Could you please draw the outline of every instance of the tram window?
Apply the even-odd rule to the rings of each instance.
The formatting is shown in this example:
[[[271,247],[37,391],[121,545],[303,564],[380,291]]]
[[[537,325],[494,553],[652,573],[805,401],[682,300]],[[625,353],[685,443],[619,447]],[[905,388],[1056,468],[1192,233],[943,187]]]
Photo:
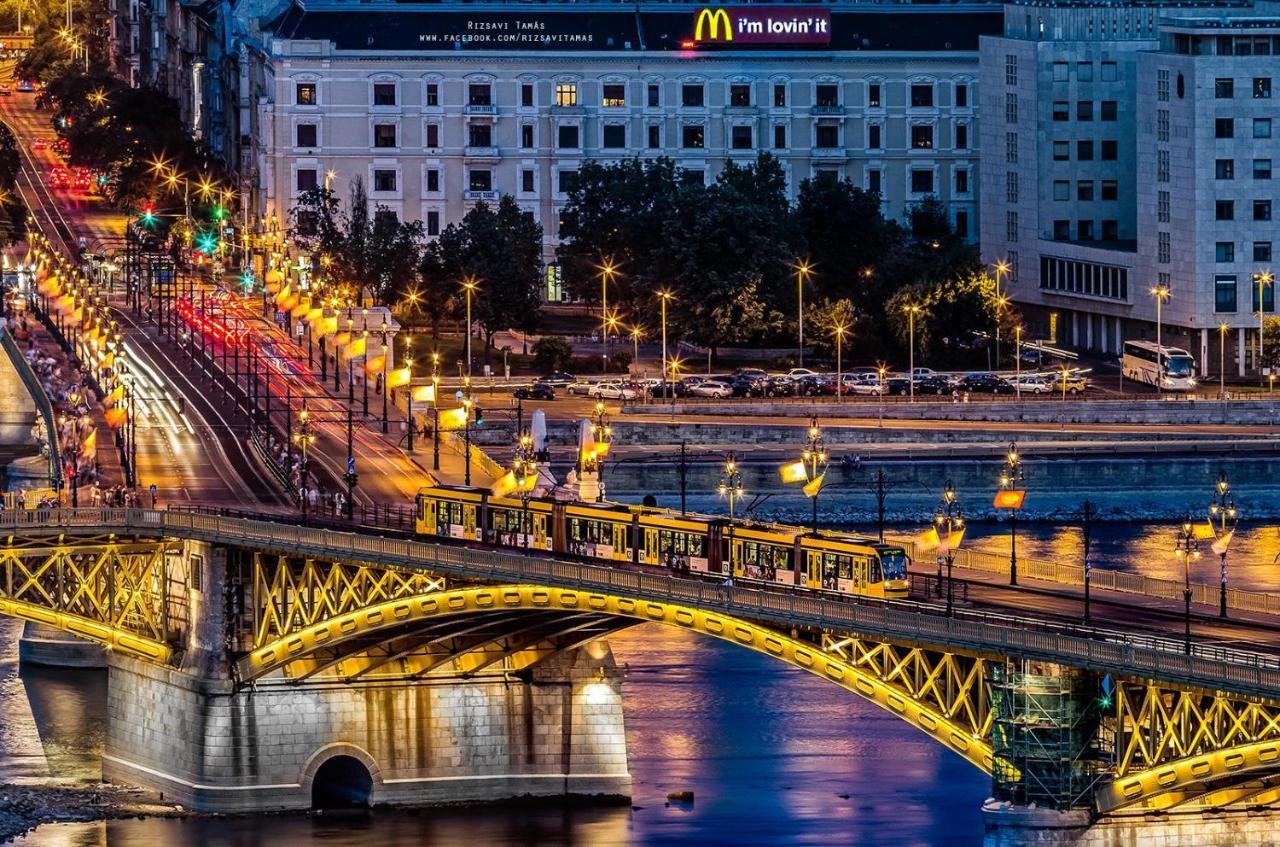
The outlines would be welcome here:
[[[852,569],[852,562],[850,556],[837,556],[839,578],[848,580],[852,578],[853,574]]]

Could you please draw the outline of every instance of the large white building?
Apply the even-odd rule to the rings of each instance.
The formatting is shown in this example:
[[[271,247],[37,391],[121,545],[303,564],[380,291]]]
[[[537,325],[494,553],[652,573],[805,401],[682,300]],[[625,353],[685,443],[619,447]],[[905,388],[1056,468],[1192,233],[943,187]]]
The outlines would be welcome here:
[[[1271,91],[1280,81],[1280,18],[1266,17],[1267,4],[1194,3],[1006,5],[1004,34],[981,39],[982,252],[987,261],[1010,263],[1009,290],[1039,335],[1070,345],[1115,353],[1124,339],[1155,338],[1158,297],[1164,342],[1187,346],[1205,372],[1217,371],[1220,355],[1227,369],[1242,373],[1252,366],[1258,326],[1256,277],[1269,269],[1276,235],[1271,206],[1280,200],[1270,163],[1280,158],[1280,120]],[[1262,287],[1264,312],[1274,312],[1272,292]]]
[[[558,242],[558,215],[582,162],[670,156],[693,178],[711,181],[728,160],[746,162],[767,150],[782,160],[793,193],[805,178],[827,170],[883,195],[887,214],[900,217],[918,200],[935,195],[945,204],[957,229],[977,237],[978,37],[999,32],[1001,16],[996,6],[727,6],[587,4],[361,4],[318,2],[292,6],[269,26],[269,97],[260,105],[264,137],[259,165],[262,212],[285,219],[300,193],[327,181],[341,197],[355,177],[363,179],[372,201],[406,219],[420,219],[430,236],[462,217],[474,203],[510,193],[543,224],[549,261]],[[559,299],[550,273],[548,299]]]

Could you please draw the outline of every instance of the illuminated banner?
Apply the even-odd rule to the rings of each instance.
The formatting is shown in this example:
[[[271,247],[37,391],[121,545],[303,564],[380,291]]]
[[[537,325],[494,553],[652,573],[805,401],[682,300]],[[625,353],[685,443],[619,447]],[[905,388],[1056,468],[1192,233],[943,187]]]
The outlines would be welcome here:
[[[1014,510],[1022,508],[1025,496],[1025,490],[1006,490],[996,490],[993,501],[993,506],[995,509]]]
[[[746,6],[742,7],[705,7],[696,13],[694,28],[694,41],[700,43],[731,43],[737,45],[801,44],[828,45],[831,39],[830,10],[820,7]]]

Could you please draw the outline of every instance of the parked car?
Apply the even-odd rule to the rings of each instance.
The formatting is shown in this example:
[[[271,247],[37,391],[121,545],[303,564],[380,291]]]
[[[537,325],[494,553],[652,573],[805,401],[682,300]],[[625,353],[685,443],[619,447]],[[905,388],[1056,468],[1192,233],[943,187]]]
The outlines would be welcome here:
[[[898,375],[886,377],[884,382],[885,388],[884,393],[891,395],[906,395],[910,393],[911,382],[906,376]]]
[[[1061,393],[1063,390],[1063,384],[1064,378],[1066,383],[1066,393],[1074,395],[1083,392],[1087,387],[1087,378],[1081,374],[1074,372],[1068,372],[1064,377],[1062,373],[1053,374],[1050,383],[1052,391]]]
[[[578,380],[569,384],[565,389],[568,394],[575,395],[581,395],[590,396],[594,384],[585,380]]]
[[[578,380],[571,374],[563,372],[553,372],[542,377],[537,381],[553,387],[568,387]]]
[[[769,383],[769,375],[763,370],[756,368],[739,368],[735,373],[730,383],[733,390],[733,395],[737,397],[752,396],[763,396]]]
[[[1014,392],[1012,384],[1008,380],[991,373],[980,372],[967,374],[959,381],[958,388],[962,391],[977,393],[1006,394]]]
[[[513,394],[515,398],[523,400],[545,400],[547,401],[555,399],[555,391],[551,384],[544,381],[538,381],[529,386],[516,388]]]
[[[1024,375],[1019,378],[1015,378],[1012,382],[1016,391],[1024,393],[1029,393],[1038,395],[1048,393],[1054,389],[1047,378],[1041,375],[1035,374],[1030,375]]]
[[[728,382],[712,379],[701,380],[700,383],[689,390],[690,396],[716,398],[723,398],[731,396],[734,391]]]
[[[19,82],[17,86],[17,91],[24,93],[30,93],[35,91],[35,85],[29,80],[24,79]]]
[[[633,383],[616,380],[607,380],[595,384],[591,389],[588,396],[598,399],[636,400],[641,398],[643,394],[642,389]]]
[[[864,373],[849,374],[845,376],[845,391],[852,394],[878,396],[888,393],[888,388],[881,379],[878,372]]]
[[[948,394],[953,390],[954,386],[950,380],[940,375],[935,374],[920,378],[915,381],[915,394],[934,394],[939,395]]]
[[[806,368],[799,367],[791,369],[784,375],[790,379],[795,380],[803,377],[818,376],[817,372]]]
[[[798,393],[802,396],[816,396],[835,395],[835,380],[819,374],[814,374],[810,376],[803,376],[793,380],[798,387]]]

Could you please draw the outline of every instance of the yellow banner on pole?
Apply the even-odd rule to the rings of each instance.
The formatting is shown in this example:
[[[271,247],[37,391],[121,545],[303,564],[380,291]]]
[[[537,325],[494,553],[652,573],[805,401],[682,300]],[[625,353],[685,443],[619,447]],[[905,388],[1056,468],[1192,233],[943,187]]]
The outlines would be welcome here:
[[[108,427],[114,430],[118,430],[122,428],[127,421],[127,410],[123,408],[110,408],[103,413]]]
[[[803,493],[809,497],[816,497],[821,490],[825,477],[825,471],[803,486]]]
[[[395,369],[389,372],[387,378],[387,384],[389,388],[396,388],[408,384],[410,380],[410,373],[409,368],[405,368]]]
[[[439,411],[439,427],[440,431],[454,431],[463,429],[466,425],[469,412],[464,406],[453,409]]]
[[[81,444],[80,455],[86,458],[91,458],[96,450],[96,429],[91,429]]]
[[[302,318],[310,312],[311,308],[310,301],[305,299],[299,301],[292,309],[290,313],[291,317],[295,319]]]
[[[375,374],[383,371],[386,364],[386,359],[385,355],[379,355],[371,358],[367,358],[365,362],[365,370],[367,374]]]
[[[807,474],[805,463],[801,461],[797,461],[792,463],[781,466],[780,471],[781,479],[784,484],[802,482],[806,480]]]
[[[417,403],[434,403],[436,399],[435,384],[428,384],[415,387],[413,390],[413,400]]]
[[[1227,531],[1220,537],[1215,540],[1211,546],[1212,552],[1216,555],[1222,556],[1227,552],[1229,544],[1233,538],[1235,530],[1233,529]]]
[[[366,340],[362,337],[352,339],[343,352],[343,358],[346,360],[356,359],[364,356],[366,348]]]

